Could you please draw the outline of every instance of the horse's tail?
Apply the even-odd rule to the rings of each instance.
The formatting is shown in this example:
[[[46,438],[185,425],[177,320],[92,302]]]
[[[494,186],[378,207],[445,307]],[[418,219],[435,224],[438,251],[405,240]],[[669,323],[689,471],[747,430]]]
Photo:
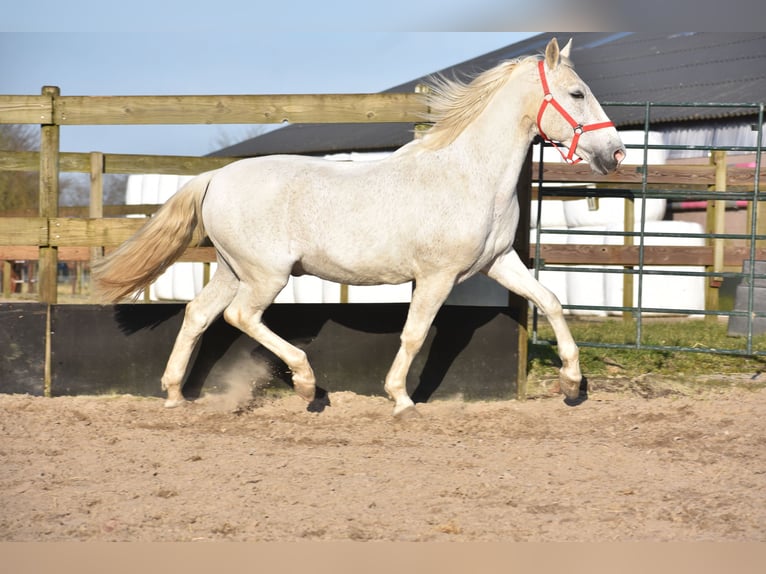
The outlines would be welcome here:
[[[94,294],[101,300],[113,302],[131,295],[137,295],[138,291],[147,287],[155,280],[191,245],[200,243],[205,237],[200,211],[203,198],[214,172],[206,172],[192,179],[171,197],[143,227],[117,249],[94,265],[92,271]]]

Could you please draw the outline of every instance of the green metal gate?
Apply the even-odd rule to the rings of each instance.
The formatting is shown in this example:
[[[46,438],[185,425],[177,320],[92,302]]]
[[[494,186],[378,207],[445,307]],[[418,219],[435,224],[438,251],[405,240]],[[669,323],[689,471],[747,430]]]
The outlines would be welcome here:
[[[548,264],[541,250],[547,239],[557,235],[582,236],[585,244],[592,235],[617,237],[625,245],[633,245],[637,252],[637,260],[634,265],[604,266],[578,265],[575,273],[616,274],[622,276],[625,293],[630,287],[631,280],[637,284],[636,296],[629,305],[589,305],[563,304],[566,313],[590,312],[619,314],[624,322],[632,323],[634,336],[630,342],[601,342],[578,340],[579,346],[716,353],[750,356],[766,355],[766,344],[758,344],[756,335],[766,315],[766,303],[761,307],[756,300],[756,287],[762,283],[766,288],[766,268],[758,269],[759,249],[766,245],[766,211],[759,213],[766,205],[761,206],[761,156],[763,151],[764,103],[625,103],[605,102],[603,108],[639,107],[644,110],[644,143],[625,146],[643,151],[643,164],[636,168],[641,174],[640,183],[628,186],[617,185],[577,188],[562,184],[564,180],[545,180],[542,146],[539,153],[538,168],[533,184],[537,183],[537,202],[533,201],[531,220],[537,236],[530,252],[534,261],[533,272],[537,278],[542,271],[575,272],[568,264]],[[653,145],[649,143],[652,110],[670,107],[701,108],[710,113],[710,108],[736,108],[739,114],[755,118],[751,129],[756,133],[754,145]],[[723,152],[755,154],[752,182],[745,188],[721,190],[719,185],[702,189],[697,185],[681,185],[670,188],[651,184],[649,179],[650,167],[647,162],[648,152],[655,149],[706,152],[711,155]],[[646,203],[648,199],[706,202],[709,207],[707,212],[724,209],[727,201],[747,205],[747,224],[734,232],[723,232],[706,224],[704,233],[693,234],[655,233],[646,231]],[[732,308],[723,305],[702,309],[692,309],[680,307],[649,307],[644,304],[644,282],[650,276],[703,277],[706,283],[746,285],[746,297]],[[560,229],[547,229],[541,226],[542,202],[551,197],[590,199],[612,197],[625,199],[626,213],[635,210],[636,225],[631,225],[633,217],[625,216],[624,231]],[[644,323],[657,317],[677,317],[687,315],[703,316],[704,320],[737,322],[741,327],[741,337],[729,337],[731,345],[716,349],[696,347],[692,341],[669,345],[648,344],[643,337]],[[703,239],[712,250],[715,263],[703,271],[659,270],[646,263],[647,240],[682,237]],[[723,265],[723,254],[726,246],[733,243],[743,245],[742,267],[738,269]],[[534,309],[530,334],[532,343],[552,343],[538,336],[538,309]]]

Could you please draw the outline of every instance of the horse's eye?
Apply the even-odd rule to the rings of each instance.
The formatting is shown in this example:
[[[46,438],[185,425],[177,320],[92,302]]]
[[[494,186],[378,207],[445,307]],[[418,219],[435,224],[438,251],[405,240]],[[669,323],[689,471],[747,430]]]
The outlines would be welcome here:
[[[570,96],[575,99],[584,99],[584,93],[580,90],[575,90],[571,92],[570,91]]]

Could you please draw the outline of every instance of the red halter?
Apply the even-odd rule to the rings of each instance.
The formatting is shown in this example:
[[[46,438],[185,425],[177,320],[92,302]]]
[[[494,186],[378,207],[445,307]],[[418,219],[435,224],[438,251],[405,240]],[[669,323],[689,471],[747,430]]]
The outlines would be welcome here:
[[[610,121],[590,124],[584,126],[573,119],[569,114],[553,96],[550,91],[545,74],[544,67],[544,60],[539,60],[538,66],[544,94],[544,98],[539,110],[537,117],[537,125],[540,136],[556,148],[567,163],[571,164],[575,164],[583,160],[580,157],[574,158],[575,153],[579,139],[582,133],[608,127],[614,127],[614,123]],[[541,127],[541,122],[544,112],[549,104],[553,106],[573,128],[574,134],[568,155],[565,155],[564,151],[552,140],[544,133]]]

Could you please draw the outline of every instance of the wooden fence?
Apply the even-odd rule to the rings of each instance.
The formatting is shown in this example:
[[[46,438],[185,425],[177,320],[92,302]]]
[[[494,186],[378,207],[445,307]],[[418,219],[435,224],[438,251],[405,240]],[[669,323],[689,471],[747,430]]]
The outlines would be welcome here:
[[[209,158],[60,152],[59,130],[62,125],[226,124],[396,122],[418,124],[425,122],[428,110],[419,94],[224,96],[162,96],[102,97],[62,96],[56,87],[44,87],[40,96],[0,96],[0,124],[40,124],[40,152],[0,152],[0,170],[33,171],[39,172],[39,209],[37,213],[18,213],[11,217],[0,216],[0,260],[39,260],[38,296],[43,308],[36,318],[44,334],[44,357],[40,379],[47,395],[58,377],[52,357],[68,339],[77,340],[83,334],[65,330],[74,322],[56,317],[70,311],[90,311],[85,304],[73,310],[57,305],[57,261],[88,261],[97,252],[117,246],[133,234],[144,220],[124,217],[129,212],[150,214],[157,206],[102,206],[103,174],[163,174],[192,175],[223,166],[237,158]],[[757,181],[766,182],[766,173],[755,174],[753,169],[729,168],[719,154],[713,166],[652,166],[647,169],[624,168],[609,176],[594,176],[587,165],[546,164],[542,168],[542,181],[597,186],[596,192],[618,188],[626,190],[626,231],[633,225],[631,190],[640,190],[636,197],[651,189],[683,188],[724,192],[749,191],[751,212],[760,211],[753,192]],[[640,253],[626,235],[625,245],[542,245],[529,250],[530,259],[537,257],[548,265],[579,264],[637,266],[640,258],[644,265],[703,265],[715,271],[740,264],[752,254],[744,248],[728,244],[723,237],[725,198],[720,195],[709,201],[708,230],[714,233],[705,247],[644,247]],[[489,354],[496,358],[498,380],[507,381],[515,376],[516,396],[524,397],[526,377],[526,302],[513,301],[504,314],[486,322],[497,340],[505,341],[492,355],[485,346],[474,353],[485,366]],[[90,173],[91,197],[88,208],[67,208],[59,205],[59,175],[62,171]],[[189,248],[181,259],[185,261],[214,261],[214,254],[211,248]],[[8,332],[23,330],[18,322],[26,317],[10,311]],[[466,318],[458,315],[446,321],[465,326]],[[760,215],[758,235],[763,235],[766,218]],[[512,339],[516,341],[510,357],[505,345]],[[29,366],[25,363],[12,373],[25,374]],[[105,368],[131,374],[128,368],[117,370],[110,361]],[[349,310],[341,304],[331,312],[338,314]],[[350,340],[367,340],[354,330]],[[766,250],[758,249],[756,257],[766,259]],[[34,330],[33,343],[39,345],[41,337]],[[538,174],[540,166],[534,165],[531,173]],[[91,336],[100,329],[85,329]],[[525,184],[523,191],[530,192],[530,185]],[[450,333],[444,326],[438,332]],[[526,192],[521,205],[528,201]],[[51,336],[58,329],[57,339]]]
[[[246,96],[115,96],[109,97],[61,96],[58,87],[44,87],[40,96],[0,96],[0,124],[39,124],[41,128],[41,152],[0,152],[0,170],[40,171],[39,213],[0,218],[0,260],[40,259],[38,296],[42,302],[56,303],[57,261],[85,261],[92,257],[93,249],[112,248],[130,237],[144,221],[119,216],[135,212],[151,213],[157,206],[102,206],[102,179],[104,174],[139,174],[150,173],[192,175],[224,166],[237,158],[224,158],[59,152],[59,128],[63,125],[113,125],[247,123],[423,122],[428,111],[419,94],[302,95]],[[754,169],[728,167],[719,154],[711,165],[653,166],[646,168],[625,168],[606,176],[595,176],[586,165],[544,164],[541,178],[547,182],[579,183],[614,188],[668,188],[711,189],[719,191],[754,190],[755,176]],[[644,246],[642,256],[644,265],[701,265],[718,270],[739,264],[751,254],[747,247],[727,245],[723,239],[713,239],[704,247]],[[548,264],[639,265],[639,248],[627,240],[625,245],[541,245],[538,252],[532,246],[529,258],[539,257]],[[89,172],[92,189],[89,208],[63,208],[59,204],[59,172]],[[724,198],[709,202],[708,231],[723,235]],[[181,259],[185,261],[214,261],[211,248],[189,248]],[[759,235],[766,231],[766,217],[758,217]],[[766,258],[766,250],[758,248],[757,259]],[[759,174],[761,183],[766,181],[766,171]],[[626,216],[627,231],[633,220]],[[627,215],[632,208],[632,201],[628,201]],[[539,174],[535,164],[533,174]]]
[[[61,96],[59,87],[45,86],[39,96],[0,95],[0,124],[37,124],[41,126],[40,153],[0,153],[0,169],[39,171],[39,211],[37,216],[0,218],[0,244],[4,250],[0,259],[29,258],[31,246],[39,260],[39,297],[42,302],[53,303],[57,301],[57,264],[59,259],[76,259],[82,257],[82,250],[116,245],[128,238],[142,222],[136,220],[105,218],[101,202],[103,173],[158,173],[195,174],[227,164],[232,159],[190,158],[60,153],[59,138],[60,125],[231,124],[397,122],[422,123],[428,111],[421,96],[416,93],[409,94],[194,96]],[[59,202],[59,175],[60,171],[81,171],[91,174],[91,202],[88,217],[62,217]],[[206,251],[191,251],[184,259],[205,260],[211,257]]]

